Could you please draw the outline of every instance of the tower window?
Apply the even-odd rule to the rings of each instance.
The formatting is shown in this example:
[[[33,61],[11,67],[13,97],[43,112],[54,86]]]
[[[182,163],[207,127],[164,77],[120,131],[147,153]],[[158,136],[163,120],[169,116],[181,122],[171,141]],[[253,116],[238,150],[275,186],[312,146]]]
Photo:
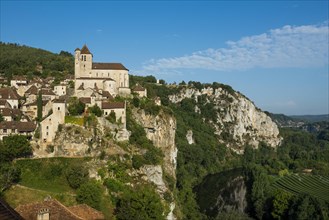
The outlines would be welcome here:
[[[84,61],[86,61],[86,54],[84,57]]]

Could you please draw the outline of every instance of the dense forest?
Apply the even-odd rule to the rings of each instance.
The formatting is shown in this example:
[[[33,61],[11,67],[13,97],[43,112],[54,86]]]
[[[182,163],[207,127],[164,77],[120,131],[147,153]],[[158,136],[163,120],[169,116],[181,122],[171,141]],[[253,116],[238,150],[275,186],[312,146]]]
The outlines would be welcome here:
[[[72,54],[65,51],[61,51],[57,54],[41,49],[34,48],[17,44],[0,42],[0,74],[4,76],[5,78],[10,80],[14,76],[27,76],[29,80],[34,77],[38,77],[45,78],[51,76],[57,79],[62,80],[66,76],[74,74],[74,58]]]

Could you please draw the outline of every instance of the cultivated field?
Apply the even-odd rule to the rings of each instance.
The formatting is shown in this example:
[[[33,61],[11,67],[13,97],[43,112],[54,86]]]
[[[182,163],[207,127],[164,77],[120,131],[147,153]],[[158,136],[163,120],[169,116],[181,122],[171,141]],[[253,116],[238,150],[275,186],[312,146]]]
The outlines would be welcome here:
[[[297,174],[293,174],[281,178],[275,182],[272,186],[275,188],[282,189],[291,193],[295,194],[299,194],[303,193],[308,194],[322,200],[329,201],[329,177],[319,176],[315,175]]]

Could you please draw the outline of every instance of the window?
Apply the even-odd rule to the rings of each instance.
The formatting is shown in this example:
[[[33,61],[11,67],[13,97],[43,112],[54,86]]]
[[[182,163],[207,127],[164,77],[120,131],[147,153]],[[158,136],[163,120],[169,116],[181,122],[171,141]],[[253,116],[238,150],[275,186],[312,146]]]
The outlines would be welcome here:
[[[60,110],[60,107],[58,107],[58,110]]]
[[[49,129],[49,126],[47,126],[46,129]]]
[[[86,54],[84,57],[84,61],[86,61]]]
[[[46,132],[47,137],[48,136],[48,132]]]
[[[105,115],[108,115],[108,112],[105,112]]]
[[[3,133],[7,133],[7,129],[3,129]]]

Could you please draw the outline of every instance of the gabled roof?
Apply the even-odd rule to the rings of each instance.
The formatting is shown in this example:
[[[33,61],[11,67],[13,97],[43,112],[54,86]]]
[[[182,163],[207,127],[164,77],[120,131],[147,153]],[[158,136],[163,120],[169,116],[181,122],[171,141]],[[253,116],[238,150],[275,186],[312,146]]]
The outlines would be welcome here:
[[[56,96],[56,94],[50,89],[42,89],[41,92],[42,95],[49,95]]]
[[[24,93],[29,94],[37,95],[38,93],[38,88],[34,85],[33,85]]]
[[[46,199],[46,200],[39,202],[32,203],[24,205],[21,205],[16,208],[16,211],[21,214],[24,218],[28,220],[37,219],[37,214],[42,210],[48,210],[49,214],[51,220],[96,220],[96,219],[100,220],[105,219],[104,215],[100,212],[94,209],[87,205],[83,204],[70,207],[66,207],[58,201],[54,199]]]
[[[100,212],[85,204],[79,204],[81,205],[77,205],[69,207],[67,208],[70,210],[74,213],[80,217],[84,219],[93,220],[98,220],[105,219],[104,214]]]
[[[79,98],[80,101],[85,104],[90,104],[91,102],[91,98],[89,97],[83,97]]]
[[[3,220],[25,220],[19,214],[19,213],[15,211],[12,207],[3,200],[0,197],[0,219]]]
[[[91,54],[91,53],[88,48],[86,44],[82,47],[81,52],[81,54]]]
[[[102,101],[101,105],[102,109],[124,109],[125,107],[125,103],[123,102],[114,102]]]
[[[37,219],[37,214],[42,210],[48,210],[49,212],[49,216],[51,216],[50,220],[62,220],[66,219],[75,220],[80,220],[84,219],[80,217],[71,211],[66,207],[56,200],[54,199],[51,199],[40,202],[37,202],[24,205],[19,205],[16,209],[17,212],[21,214],[24,218],[28,220],[32,220]]]
[[[92,69],[109,70],[129,70],[125,67],[120,63],[92,63]]]
[[[145,88],[139,85],[138,85],[134,87],[133,91],[145,91]]]
[[[2,99],[19,99],[19,95],[17,94],[16,90],[6,87],[8,88],[0,88],[0,94]]]
[[[113,96],[109,93],[111,92],[106,91],[102,91],[102,97],[106,97],[108,99],[113,100],[114,99]]]
[[[35,130],[36,128],[36,124],[33,122],[29,122],[11,121],[4,121],[0,123],[0,129],[17,129],[18,132],[31,132]]]

